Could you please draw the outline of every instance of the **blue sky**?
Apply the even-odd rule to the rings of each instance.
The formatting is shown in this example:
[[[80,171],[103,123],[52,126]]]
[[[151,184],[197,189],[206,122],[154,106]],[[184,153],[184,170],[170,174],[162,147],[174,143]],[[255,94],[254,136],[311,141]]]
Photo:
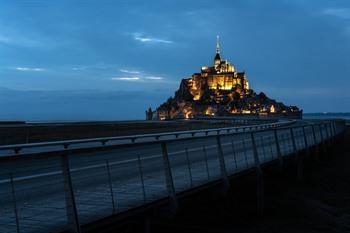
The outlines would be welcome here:
[[[220,35],[223,57],[234,63],[237,69],[246,71],[252,88],[258,92],[263,91],[269,96],[290,105],[296,105],[308,112],[350,112],[350,2],[346,1],[258,0],[223,0],[219,2],[206,0],[189,1],[183,0],[153,0],[149,1],[123,0],[79,0],[75,1],[13,0],[0,0],[0,119],[41,120],[143,119],[145,109],[150,106],[155,107],[167,99],[177,89],[181,79],[199,71],[201,66],[210,65],[214,56],[216,35]]]

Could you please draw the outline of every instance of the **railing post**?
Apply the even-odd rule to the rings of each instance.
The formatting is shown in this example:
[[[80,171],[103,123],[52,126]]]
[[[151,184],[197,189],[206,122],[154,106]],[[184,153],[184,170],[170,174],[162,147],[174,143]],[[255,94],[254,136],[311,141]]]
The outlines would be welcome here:
[[[333,135],[332,129],[331,124],[332,126],[332,122],[328,122],[328,127],[330,139],[332,139]]]
[[[259,216],[262,216],[264,212],[264,188],[263,173],[260,164],[258,153],[255,140],[254,132],[251,132],[251,136],[253,151],[256,169],[257,177],[257,212]]]
[[[107,158],[106,161],[106,166],[108,178],[109,187],[111,195],[111,199],[113,211],[112,213],[114,214],[116,212],[115,203],[114,196],[113,187],[112,178],[111,176],[109,162]]]
[[[242,140],[243,152],[246,162],[246,168],[249,168],[248,159],[246,150],[246,146],[244,138]]]
[[[319,126],[319,128],[321,139],[321,143],[324,144],[324,139],[322,129],[322,124],[317,125]]]
[[[336,136],[337,135],[336,124],[335,122],[331,122],[333,123],[332,126],[334,136]]]
[[[315,151],[315,156],[316,162],[320,162],[319,155],[319,148],[317,139],[314,124],[312,126],[312,131],[314,144],[313,147]]]
[[[331,124],[332,126],[332,122],[329,122],[328,125],[330,138],[334,137],[333,136],[332,129]]]
[[[233,140],[231,142],[232,151],[235,164],[236,171],[238,168],[237,161],[235,148]]]
[[[322,154],[326,152],[326,148],[325,139],[326,141],[323,130],[323,126],[321,122],[319,125],[320,134],[321,138],[321,144],[320,142],[321,146],[321,152]]]
[[[261,136],[260,138],[261,140],[260,141],[262,149],[264,162],[266,161],[266,152],[264,144],[264,136]]]
[[[313,136],[314,146],[317,144],[317,140],[315,131],[314,124],[312,124],[312,132]]]
[[[206,149],[204,145],[203,147],[203,153],[205,158],[205,162],[207,174],[207,179],[210,180],[210,176],[208,162],[207,150]]]
[[[302,126],[302,129],[304,141],[305,149],[308,150],[309,148],[308,142],[307,139],[307,135],[305,131],[305,126]]]
[[[334,144],[334,134],[332,128],[333,121],[332,123],[332,121],[327,123],[328,134],[329,138],[328,136],[328,142],[330,146],[333,142]]]
[[[295,135],[293,129],[294,128],[290,128],[291,136],[293,147],[294,152],[296,156],[296,160],[297,174],[297,178],[300,180],[302,180],[303,174],[303,162],[300,155],[299,156],[299,152],[297,151],[295,139]]]
[[[297,153],[296,143],[295,140],[293,128],[290,128],[290,131],[292,143],[293,149],[293,153]]]
[[[332,134],[334,138],[336,135],[335,122],[333,121],[331,125],[332,130]]]
[[[14,212],[15,216],[16,228],[16,233],[20,233],[19,220],[17,204],[17,201],[15,189],[13,178],[13,174],[11,172],[10,175],[11,191],[12,196]]]
[[[335,138],[335,134],[333,128],[333,123],[335,122],[331,121],[329,124],[329,129],[331,138],[331,142],[334,142]]]
[[[328,123],[326,123],[324,124],[326,133],[326,138],[327,142],[329,142],[330,136],[328,130],[328,126],[327,128]]]
[[[221,175],[223,182],[223,191],[224,193],[228,190],[229,186],[229,182],[228,180],[226,168],[224,156],[222,148],[220,136],[216,136],[217,143],[218,149],[218,155],[220,167]]]
[[[330,143],[330,134],[328,128],[328,122],[324,123],[324,124],[326,135],[326,146],[329,147]]]
[[[277,154],[279,160],[279,164],[281,171],[283,168],[283,159],[280,146],[277,132],[277,129],[274,129],[274,136],[276,148]]]
[[[251,137],[253,150],[253,154],[255,163],[255,166],[260,170],[261,170],[260,163],[258,155],[257,147],[256,146],[255,137],[253,132],[251,132]]]
[[[166,185],[170,203],[170,208],[171,212],[176,212],[177,206],[177,202],[175,190],[171,169],[171,167],[168,154],[166,142],[162,142],[161,144],[163,161],[164,165],[164,169],[166,181]]]
[[[140,155],[139,154],[137,155],[138,159],[138,167],[140,175],[140,177],[142,188],[143,198],[145,204],[146,202],[146,194],[144,182],[144,179],[142,167]]]
[[[185,152],[187,164],[189,172],[190,180],[190,185],[191,189],[193,187],[193,183],[192,172],[190,162],[188,150],[188,148],[185,148]]]
[[[273,147],[272,143],[273,141],[273,137],[271,136],[267,137],[269,138],[269,142],[270,148],[269,146],[270,150],[270,155],[271,155],[270,159],[273,160],[274,159],[273,152]]]
[[[64,184],[64,190],[65,194],[66,206],[67,217],[68,227],[70,231],[76,233],[80,233],[81,231],[79,221],[77,208],[72,183],[69,163],[68,156],[69,155],[65,154],[61,156],[61,166]]]

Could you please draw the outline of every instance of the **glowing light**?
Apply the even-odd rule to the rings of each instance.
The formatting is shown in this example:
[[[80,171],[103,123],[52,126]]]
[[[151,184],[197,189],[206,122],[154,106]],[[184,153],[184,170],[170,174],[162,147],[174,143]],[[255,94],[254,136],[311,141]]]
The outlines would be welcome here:
[[[194,96],[193,99],[194,100],[199,100],[200,99],[200,95],[198,94]]]
[[[191,117],[191,113],[193,112],[190,111],[185,113],[185,118],[188,119]]]
[[[275,107],[273,106],[275,105],[271,105],[270,110],[271,113],[275,113],[276,111]]]

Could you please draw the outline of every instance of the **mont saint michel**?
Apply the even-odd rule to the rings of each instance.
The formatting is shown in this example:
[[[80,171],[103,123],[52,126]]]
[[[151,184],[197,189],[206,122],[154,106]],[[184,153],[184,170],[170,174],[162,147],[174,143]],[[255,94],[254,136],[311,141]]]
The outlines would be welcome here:
[[[7,0],[0,3],[0,233],[226,233],[350,233],[350,79],[350,0],[291,1],[227,0],[216,2],[209,0],[154,0],[150,1],[94,0]]]
[[[254,90],[250,88],[248,79],[245,72],[238,71],[234,65],[227,60],[222,59],[219,38],[217,35],[216,50],[212,66],[202,66],[200,73],[194,73],[191,78],[182,79],[179,89],[175,92],[175,96],[171,97],[154,111],[150,109],[146,112],[146,119],[158,119],[163,120],[168,119],[187,118],[191,118],[203,116],[248,116],[301,118],[302,114],[302,110],[295,106],[287,106],[284,104],[268,97],[262,92],[258,94],[254,92]]]

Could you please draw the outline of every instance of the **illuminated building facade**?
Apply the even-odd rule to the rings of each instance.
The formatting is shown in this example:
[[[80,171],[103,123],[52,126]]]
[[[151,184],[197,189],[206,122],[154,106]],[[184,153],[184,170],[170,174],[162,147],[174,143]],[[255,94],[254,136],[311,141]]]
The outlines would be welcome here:
[[[200,73],[196,73],[192,75],[192,78],[188,80],[189,87],[193,96],[194,96],[194,100],[199,100],[207,88],[211,90],[224,91],[236,91],[243,95],[249,90],[249,84],[245,74],[245,72],[237,72],[233,64],[232,64],[226,60],[221,59],[219,39],[217,36],[216,53],[214,58],[213,67],[202,67]]]
[[[202,67],[200,73],[194,73],[190,78],[182,79],[179,89],[175,92],[175,96],[170,98],[164,103],[157,108],[154,112],[149,108],[146,119],[158,119],[191,118],[199,116],[227,116],[238,115],[271,116],[301,118],[302,111],[295,106],[287,106],[282,103],[269,98],[263,93],[256,94],[249,86],[245,72],[237,72],[235,66],[226,60],[222,60],[219,39],[217,36],[216,51],[214,58],[213,66],[207,67]]]

